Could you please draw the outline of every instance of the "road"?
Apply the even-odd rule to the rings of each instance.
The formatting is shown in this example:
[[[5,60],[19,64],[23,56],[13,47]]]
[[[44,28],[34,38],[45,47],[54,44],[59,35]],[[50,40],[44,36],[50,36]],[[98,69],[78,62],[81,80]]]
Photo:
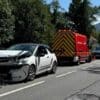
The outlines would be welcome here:
[[[91,98],[96,98],[94,99],[88,99],[91,100],[98,100],[100,99],[100,65],[100,61],[99,60],[95,60],[90,63],[82,64],[78,66],[59,66],[56,74],[52,75],[43,75],[37,76],[35,80],[30,82],[23,83],[6,84],[2,84],[0,87],[0,100],[84,100],[82,99],[72,99],[75,98],[82,98],[86,97]],[[97,99],[98,97],[99,99]]]

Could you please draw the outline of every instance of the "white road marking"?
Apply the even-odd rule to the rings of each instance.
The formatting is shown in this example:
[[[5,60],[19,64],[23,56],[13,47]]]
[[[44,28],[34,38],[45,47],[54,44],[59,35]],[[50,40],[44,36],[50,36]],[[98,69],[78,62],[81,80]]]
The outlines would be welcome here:
[[[77,72],[77,70],[69,72],[56,76],[56,78],[58,78],[63,77],[67,75],[71,74],[75,72]]]
[[[11,91],[4,93],[0,94],[0,97],[2,97],[15,93],[25,89],[33,87],[41,84],[45,83],[45,81],[41,81],[39,82],[25,86]]]

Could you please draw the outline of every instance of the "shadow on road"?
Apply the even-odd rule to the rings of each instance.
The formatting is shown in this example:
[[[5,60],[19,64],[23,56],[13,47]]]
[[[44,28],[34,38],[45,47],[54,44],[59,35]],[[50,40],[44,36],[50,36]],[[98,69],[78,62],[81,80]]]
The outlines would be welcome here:
[[[73,63],[61,63],[57,65],[59,66],[57,67],[74,67],[76,65]]]
[[[0,79],[0,88],[1,90],[2,86],[6,86],[7,84],[4,80]]]
[[[89,73],[100,74],[100,67],[91,67],[93,68],[88,68],[83,71],[88,71]]]
[[[98,96],[94,94],[77,94],[73,96],[65,99],[66,100],[100,100],[100,96]]]
[[[24,81],[20,81],[20,82],[12,82],[8,80],[2,80],[2,79],[0,79],[0,88],[2,88],[3,86],[7,86],[7,85],[16,85],[16,84],[23,84],[24,83],[32,82],[32,81],[24,80]],[[46,77],[46,76],[51,75],[47,73],[43,73],[43,74],[38,75],[35,77],[35,79],[39,79],[39,78]],[[33,81],[34,81],[34,80]]]
[[[63,64],[58,64],[58,67],[73,67],[80,66],[75,64],[75,63],[61,63]],[[80,63],[83,64],[85,63]]]

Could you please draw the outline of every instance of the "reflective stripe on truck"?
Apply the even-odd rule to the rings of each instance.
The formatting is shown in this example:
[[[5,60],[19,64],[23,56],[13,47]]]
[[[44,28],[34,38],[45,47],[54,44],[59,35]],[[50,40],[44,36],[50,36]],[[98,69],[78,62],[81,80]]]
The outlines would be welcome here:
[[[68,56],[66,57],[71,57],[75,55],[75,45],[74,41],[75,43],[74,39],[74,37],[75,39],[74,34],[67,30],[68,31],[61,31],[57,33],[53,42],[53,43],[52,47],[54,52],[55,52],[57,56],[64,56],[62,57],[66,56],[64,57]]]

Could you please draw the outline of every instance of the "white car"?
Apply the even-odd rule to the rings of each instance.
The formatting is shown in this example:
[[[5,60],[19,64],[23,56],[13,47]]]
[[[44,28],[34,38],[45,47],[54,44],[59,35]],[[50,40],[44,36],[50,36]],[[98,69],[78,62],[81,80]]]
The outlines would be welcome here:
[[[0,50],[0,77],[4,79],[5,80],[10,80],[15,82],[19,81],[28,80],[34,80],[36,74],[37,75],[41,73],[47,72],[51,73],[55,73],[57,68],[57,59],[54,53],[52,53],[50,49],[47,45],[40,44],[26,43],[22,43],[24,44],[19,44],[11,46],[11,47],[6,50]]]

